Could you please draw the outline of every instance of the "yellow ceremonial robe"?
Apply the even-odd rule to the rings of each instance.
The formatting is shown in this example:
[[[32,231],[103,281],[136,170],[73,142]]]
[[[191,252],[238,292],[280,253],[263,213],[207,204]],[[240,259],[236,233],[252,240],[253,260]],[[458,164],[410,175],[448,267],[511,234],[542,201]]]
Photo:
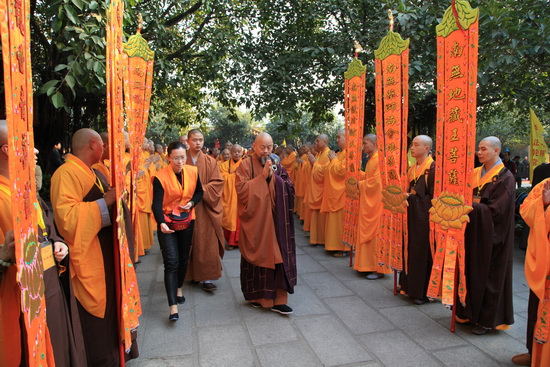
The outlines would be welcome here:
[[[311,209],[308,202],[309,192],[311,189],[310,181],[311,183],[311,173],[312,167],[306,155],[306,160],[302,164],[302,173],[304,189],[303,190],[304,195],[302,203],[302,216],[300,217],[304,222],[303,226],[303,230],[309,232],[311,228]]]
[[[323,197],[325,173],[326,173],[326,169],[330,161],[328,157],[329,149],[328,147],[316,155],[317,161],[313,164],[310,181],[310,189],[308,192],[308,204],[311,210],[310,244],[325,244],[325,234],[326,214],[320,212]]]
[[[293,184],[295,184],[296,177],[295,174],[296,154],[297,153],[293,151],[293,152],[283,159],[282,158],[281,165],[286,169],[287,173]]]
[[[323,196],[320,213],[326,213],[325,238],[325,249],[329,251],[349,251],[349,248],[343,244],[342,239],[343,222],[342,222],[345,200],[346,154],[345,150],[338,153],[336,158],[331,161],[327,167],[325,175],[324,184]]]
[[[236,163],[231,159],[220,164],[220,172],[224,180],[224,184],[222,198],[223,213],[222,222],[222,227],[231,232],[235,232],[237,229],[237,219],[238,215],[237,210],[237,194],[235,184],[235,180],[236,176],[235,171],[240,165],[243,159],[239,159]]]
[[[378,151],[372,155],[367,164],[365,171],[365,180],[361,180],[359,184],[360,206],[359,210],[357,239],[354,269],[363,272],[369,272],[390,273],[389,268],[382,267],[378,264],[377,257],[377,249],[378,237],[380,229],[380,219],[383,211],[382,196],[382,184],[380,174],[378,156]]]

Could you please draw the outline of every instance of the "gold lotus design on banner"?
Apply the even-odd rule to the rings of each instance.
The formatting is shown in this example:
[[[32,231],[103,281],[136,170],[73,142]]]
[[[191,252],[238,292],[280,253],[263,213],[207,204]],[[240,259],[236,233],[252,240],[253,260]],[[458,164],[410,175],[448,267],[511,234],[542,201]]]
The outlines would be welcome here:
[[[384,205],[384,208],[390,210],[393,214],[400,213],[405,213],[405,208],[407,205],[407,197],[408,197],[407,193],[404,193],[400,187],[394,186],[388,186],[382,193],[383,197],[382,201]]]
[[[438,199],[432,199],[432,207],[429,211],[431,221],[440,225],[442,229],[446,230],[450,228],[462,229],[464,223],[469,222],[468,214],[474,209],[470,206],[464,205],[464,196],[447,192],[442,192]]]

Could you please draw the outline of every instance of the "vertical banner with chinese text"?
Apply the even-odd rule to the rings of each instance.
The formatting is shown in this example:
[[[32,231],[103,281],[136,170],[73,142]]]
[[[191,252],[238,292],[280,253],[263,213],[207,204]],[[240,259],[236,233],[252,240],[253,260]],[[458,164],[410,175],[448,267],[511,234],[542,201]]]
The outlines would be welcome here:
[[[137,191],[135,185],[137,182],[142,153],[142,147],[146,131],[149,112],[153,75],[154,57],[154,53],[149,47],[146,40],[141,35],[141,23],[136,34],[129,37],[128,42],[123,45],[125,67],[124,78],[124,102],[130,142],[131,170],[132,177],[131,206],[132,221],[134,230],[135,246],[136,251],[135,258],[137,258],[137,248],[143,248],[143,245],[139,245],[137,241],[143,241],[140,231],[140,226],[138,221],[137,196]]]
[[[125,223],[123,205],[124,197],[128,194],[125,189],[126,175],[124,124],[123,89],[124,60],[122,46],[123,30],[122,32],[124,4],[121,0],[114,0],[110,3],[107,13],[107,30],[106,34],[107,44],[107,120],[109,135],[109,144],[111,163],[111,183],[116,191],[116,201],[115,242],[118,246],[118,256],[119,268],[117,280],[119,315],[119,329],[121,343],[127,352],[131,346],[131,331],[138,327],[138,318],[141,313],[141,307],[136,275],[129,249]]]
[[[11,187],[3,188],[11,197],[17,275],[11,279],[19,284],[20,291],[20,300],[3,300],[7,304],[13,302],[12,306],[21,308],[26,339],[23,344],[27,349],[22,351],[26,356],[26,366],[40,366],[55,365],[46,322],[46,313],[44,291],[42,252],[37,233],[38,227],[38,218],[43,216],[37,200],[36,188],[33,126],[33,93],[30,48],[31,35],[29,22],[30,2],[26,0],[0,0],[0,6],[5,97],[8,140],[9,172]],[[7,268],[2,276],[10,278],[15,270]],[[6,353],[19,353],[15,350]],[[15,330],[3,330],[8,333]],[[18,322],[14,327],[19,328]]]
[[[376,78],[375,82],[376,102],[376,128],[379,153],[379,163],[382,182],[382,190],[384,207],[381,219],[381,227],[377,257],[379,264],[384,265],[398,271],[403,270],[403,259],[407,259],[407,213],[406,209],[407,191],[407,172],[408,168],[407,157],[408,93],[409,40],[403,40],[401,36],[393,31],[393,20],[390,12],[390,31],[382,40],[379,47],[375,52],[375,66]]]
[[[544,129],[540,121],[536,115],[532,108],[530,108],[530,145],[529,150],[530,168],[529,177],[532,182],[533,178],[533,172],[535,168],[539,165],[543,163],[548,163],[548,148],[545,142],[544,137]]]
[[[471,184],[474,165],[476,122],[476,100],[478,49],[478,27],[479,9],[472,9],[467,1],[455,0],[446,11],[442,21],[436,28],[437,38],[437,99],[436,166],[434,196],[430,213],[430,218],[434,231],[435,248],[432,271],[427,294],[431,298],[441,297],[443,305],[450,306],[454,305],[454,295],[457,290],[460,301],[464,304],[466,295],[464,243],[464,235],[469,213],[472,209],[473,188]],[[458,287],[455,291],[455,276]]]
[[[346,160],[346,199],[343,217],[343,231],[342,242],[353,249],[356,243],[358,222],[359,204],[359,198],[357,189],[351,189],[358,187],[358,183],[360,179],[360,175],[362,152],[362,143],[364,119],[365,90],[366,78],[366,68],[357,57],[357,52],[355,57],[344,74],[345,88],[344,98],[345,118],[346,150],[347,155]]]

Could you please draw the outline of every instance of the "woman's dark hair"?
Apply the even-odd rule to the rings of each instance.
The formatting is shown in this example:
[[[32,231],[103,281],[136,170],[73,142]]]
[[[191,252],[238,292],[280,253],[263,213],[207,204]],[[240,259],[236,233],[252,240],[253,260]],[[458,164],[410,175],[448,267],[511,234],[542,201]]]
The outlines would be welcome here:
[[[186,148],[184,144],[178,141],[177,142],[173,142],[168,145],[167,150],[167,154],[170,155],[172,150],[179,149],[184,149],[186,152]]]

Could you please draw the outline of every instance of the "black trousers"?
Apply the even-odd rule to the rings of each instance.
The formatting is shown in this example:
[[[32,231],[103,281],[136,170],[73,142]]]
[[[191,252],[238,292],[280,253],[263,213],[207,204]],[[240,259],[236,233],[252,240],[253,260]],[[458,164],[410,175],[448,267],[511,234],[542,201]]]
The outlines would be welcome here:
[[[532,354],[532,350],[535,328],[537,320],[539,303],[539,298],[530,290],[529,298],[528,303],[528,311],[527,328],[526,345],[530,355]]]
[[[169,306],[176,305],[177,288],[182,287],[186,274],[192,240],[194,222],[193,220],[187,229],[167,234],[161,232],[159,226],[157,233],[163,259],[164,267],[164,280]]]

